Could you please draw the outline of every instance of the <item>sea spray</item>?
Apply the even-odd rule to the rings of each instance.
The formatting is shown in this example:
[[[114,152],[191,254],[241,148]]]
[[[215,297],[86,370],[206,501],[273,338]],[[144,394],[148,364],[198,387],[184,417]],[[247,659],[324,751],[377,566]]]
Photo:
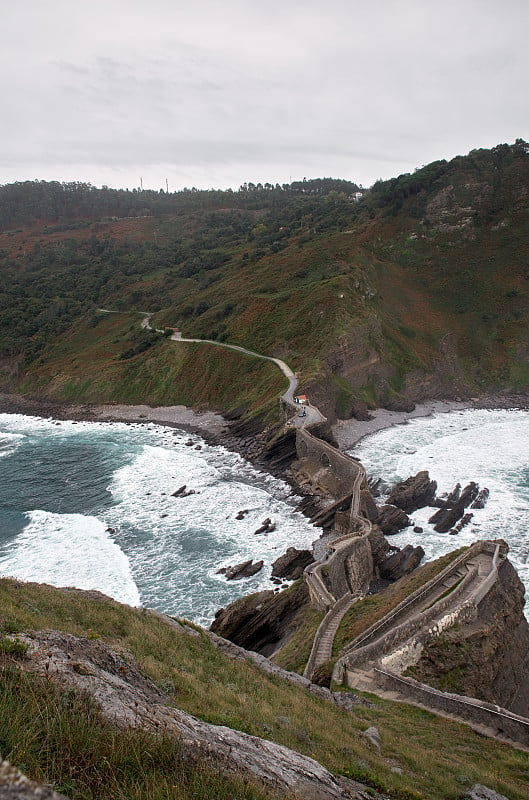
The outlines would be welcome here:
[[[365,438],[351,452],[363,462],[369,475],[378,476],[391,485],[425,468],[438,483],[438,494],[451,491],[457,482],[464,485],[472,479],[490,490],[490,497],[484,509],[476,509],[471,523],[456,536],[436,533],[428,522],[432,509],[421,509],[412,515],[414,524],[425,529],[421,534],[413,533],[413,526],[391,538],[391,543],[401,547],[407,544],[420,544],[425,550],[427,559],[435,558],[451,550],[479,539],[505,538],[510,548],[510,557],[527,589],[529,584],[529,412],[522,410],[482,410],[471,409],[411,420],[407,425],[389,428]]]

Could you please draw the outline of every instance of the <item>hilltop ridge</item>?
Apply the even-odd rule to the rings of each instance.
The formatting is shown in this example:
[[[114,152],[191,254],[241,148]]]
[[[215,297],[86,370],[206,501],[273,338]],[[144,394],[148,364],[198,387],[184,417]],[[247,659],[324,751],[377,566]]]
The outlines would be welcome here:
[[[281,391],[280,378],[269,364],[252,364],[241,355],[212,353],[194,345],[177,354],[164,339],[135,329],[133,312],[150,310],[156,327],[179,327],[187,337],[225,340],[285,360],[300,372],[301,385],[331,421],[376,406],[403,408],[426,398],[465,398],[491,392],[526,393],[529,381],[527,294],[529,243],[529,159],[527,143],[519,141],[422,167],[414,173],[376,184],[357,199],[359,188],[353,183],[328,179],[280,186],[247,184],[236,192],[120,192],[77,184],[26,183],[0,187],[0,378],[2,389],[53,400],[139,402],[208,406],[234,417],[271,419],[271,398]],[[233,396],[234,372],[247,374]],[[123,314],[101,315],[98,308],[110,308]]]

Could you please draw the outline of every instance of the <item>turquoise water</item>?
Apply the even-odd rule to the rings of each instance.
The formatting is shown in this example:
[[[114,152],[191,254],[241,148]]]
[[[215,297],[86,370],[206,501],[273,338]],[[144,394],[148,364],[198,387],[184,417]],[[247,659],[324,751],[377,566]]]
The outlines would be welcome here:
[[[0,413],[0,574],[57,585],[96,588],[123,602],[148,606],[207,625],[218,609],[239,596],[270,586],[270,564],[290,546],[307,547],[319,533],[293,508],[296,502],[287,484],[257,470],[226,448],[209,446],[198,437],[164,426],[64,422]],[[265,560],[265,569],[253,578],[228,583],[216,570],[249,558]],[[254,532],[268,516],[277,524],[275,532],[255,537]],[[183,484],[197,493],[185,498],[170,497]],[[234,519],[240,509],[249,509],[244,521]]]

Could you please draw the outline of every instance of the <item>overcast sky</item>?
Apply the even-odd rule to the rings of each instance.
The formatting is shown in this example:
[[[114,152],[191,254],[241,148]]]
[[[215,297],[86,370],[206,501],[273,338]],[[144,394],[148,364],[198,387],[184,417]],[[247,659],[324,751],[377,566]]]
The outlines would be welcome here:
[[[16,0],[2,3],[0,60],[1,64],[0,184],[29,179],[88,181],[96,186],[138,187],[142,178],[144,188],[181,188],[238,187],[243,181],[282,183],[307,177],[341,177],[369,186],[379,177],[388,178],[440,158],[450,158],[477,148],[529,137],[529,108],[527,89],[529,70],[529,2],[525,0],[206,0]]]

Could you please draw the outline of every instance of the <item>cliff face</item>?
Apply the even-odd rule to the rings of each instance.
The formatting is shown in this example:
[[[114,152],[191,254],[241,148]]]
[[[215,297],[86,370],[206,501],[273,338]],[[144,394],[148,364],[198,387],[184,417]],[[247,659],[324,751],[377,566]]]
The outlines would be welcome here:
[[[413,676],[419,680],[443,690],[474,697],[497,704],[523,716],[529,716],[529,625],[523,614],[524,588],[515,570],[508,560],[500,566],[498,581],[478,606],[478,619],[473,622],[448,631],[425,647],[423,654],[413,671]]]
[[[268,657],[281,647],[298,626],[298,614],[309,605],[309,595],[305,581],[300,581],[285,591],[276,594],[272,591],[264,591],[238,599],[226,608],[218,611],[211,627],[212,631],[246,649],[256,651]]]

